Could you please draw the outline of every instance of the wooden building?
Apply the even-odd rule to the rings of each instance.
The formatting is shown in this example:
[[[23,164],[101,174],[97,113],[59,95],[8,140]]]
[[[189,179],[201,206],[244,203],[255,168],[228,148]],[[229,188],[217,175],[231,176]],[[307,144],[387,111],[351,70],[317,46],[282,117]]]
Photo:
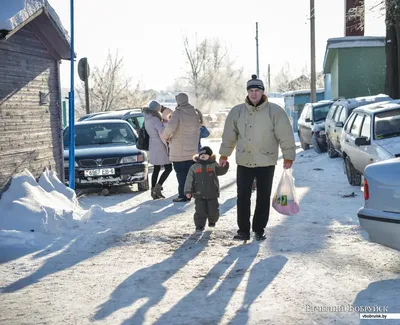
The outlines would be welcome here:
[[[26,168],[37,178],[46,167],[56,171],[60,179],[64,180],[63,171],[62,111],[61,104],[60,79],[60,68],[61,60],[70,60],[70,40],[51,7],[43,6],[10,30],[0,29],[0,192],[5,189],[12,176]]]

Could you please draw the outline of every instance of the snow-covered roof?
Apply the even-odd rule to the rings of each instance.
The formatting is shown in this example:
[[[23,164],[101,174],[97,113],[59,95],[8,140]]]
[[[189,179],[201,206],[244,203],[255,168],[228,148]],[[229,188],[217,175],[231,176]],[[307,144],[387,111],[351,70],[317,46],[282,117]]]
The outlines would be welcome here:
[[[285,97],[300,95],[304,95],[311,94],[311,89],[303,89],[305,90],[300,90],[284,92],[283,95]],[[317,93],[321,93],[325,91],[323,88],[321,88],[316,90]]]
[[[327,49],[339,48],[343,48],[366,47],[381,47],[385,46],[385,37],[373,36],[346,36],[348,37],[332,38],[328,39],[327,44]]]
[[[385,47],[385,36],[346,36],[348,37],[332,38],[328,39],[325,54],[323,65],[324,73],[327,73],[327,68],[328,62],[330,66],[332,59],[330,55],[332,49],[333,50],[347,48],[357,48],[380,47]]]
[[[53,55],[62,59],[70,59],[70,38],[67,31],[64,28],[58,16],[47,0],[15,0],[11,1],[7,1],[6,4],[2,4],[0,12],[0,35],[7,39],[11,37],[27,24],[32,24],[38,34],[43,42],[46,43],[46,46]]]
[[[22,24],[38,11],[43,8],[47,9],[49,14],[65,37],[69,41],[70,39],[68,33],[63,26],[60,19],[55,11],[48,2],[47,0],[14,0],[8,1],[6,3],[1,5],[0,18],[0,30],[5,30],[10,31]]]

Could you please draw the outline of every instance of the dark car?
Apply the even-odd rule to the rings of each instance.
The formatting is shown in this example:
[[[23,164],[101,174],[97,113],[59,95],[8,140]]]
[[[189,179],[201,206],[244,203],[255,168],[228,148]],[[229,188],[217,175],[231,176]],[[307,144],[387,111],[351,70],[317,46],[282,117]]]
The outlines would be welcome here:
[[[113,111],[104,112],[104,113],[92,116],[87,118],[87,120],[116,120],[114,119],[124,120],[131,124],[134,129],[139,133],[139,129],[143,126],[144,122],[144,115],[141,108],[134,108],[132,109],[128,109]]]
[[[145,191],[149,189],[148,170],[148,161],[146,152],[137,149],[136,146],[137,135],[132,127],[128,122],[120,120],[115,120],[93,121],[88,120],[75,123],[75,178],[76,186],[89,186],[98,185],[107,186],[130,185],[137,183],[140,191]],[[64,131],[64,161],[66,182],[68,182],[69,170],[69,126]]]
[[[98,112],[94,113],[86,114],[82,116],[78,119],[78,122],[83,121],[89,118],[102,114],[106,113],[104,112]]]
[[[370,96],[347,99],[341,98],[335,101],[332,105],[327,116],[325,124],[325,130],[326,134],[328,151],[328,155],[331,159],[342,155],[342,151],[340,142],[340,138],[343,130],[344,124],[346,123],[347,119],[355,108],[379,102],[389,101],[393,100],[389,96],[382,94],[375,96]]]
[[[302,148],[305,150],[309,149],[310,145],[313,145],[315,151],[319,153],[323,152],[327,150],[327,146],[325,134],[325,120],[331,106],[334,101],[327,100],[323,100],[316,103],[309,103],[305,105],[298,121],[298,133]]]

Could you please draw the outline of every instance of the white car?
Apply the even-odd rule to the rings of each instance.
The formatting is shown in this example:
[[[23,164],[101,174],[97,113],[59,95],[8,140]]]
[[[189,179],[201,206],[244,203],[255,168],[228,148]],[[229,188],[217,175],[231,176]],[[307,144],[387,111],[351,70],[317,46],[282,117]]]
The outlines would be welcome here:
[[[346,122],[342,133],[340,137],[340,143],[342,150],[344,161],[345,172],[350,185],[361,186],[361,177],[364,173],[364,169],[370,164],[400,156],[400,99],[388,102],[382,102],[356,108],[349,117]]]
[[[400,250],[400,158],[395,158],[381,162],[372,164],[365,168],[364,187],[364,197],[365,201],[364,206],[358,212],[359,221],[362,228],[368,232],[370,240],[395,249]]]

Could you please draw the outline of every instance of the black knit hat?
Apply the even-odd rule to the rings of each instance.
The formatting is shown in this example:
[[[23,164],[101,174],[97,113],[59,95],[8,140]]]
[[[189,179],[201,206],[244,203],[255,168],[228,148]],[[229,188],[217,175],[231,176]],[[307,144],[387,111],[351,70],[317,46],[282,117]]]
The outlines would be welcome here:
[[[199,155],[204,154],[208,154],[206,155],[212,156],[213,154],[213,152],[211,148],[207,146],[202,146],[204,147],[200,148],[199,153]]]
[[[264,85],[262,80],[258,79],[257,80],[257,75],[253,74],[255,75],[252,75],[252,79],[250,79],[247,83],[247,90],[252,89],[250,88],[255,88],[260,89],[264,91],[265,89]]]

